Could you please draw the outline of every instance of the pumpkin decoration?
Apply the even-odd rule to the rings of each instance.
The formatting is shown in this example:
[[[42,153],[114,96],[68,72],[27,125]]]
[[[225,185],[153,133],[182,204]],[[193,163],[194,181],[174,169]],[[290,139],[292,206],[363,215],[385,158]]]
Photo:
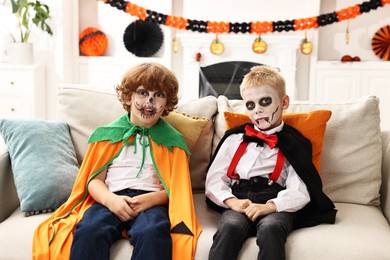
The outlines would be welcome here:
[[[308,41],[307,36],[307,32],[305,32],[305,37],[301,44],[301,53],[307,55],[311,54],[313,49],[313,46],[312,42]]]
[[[313,47],[312,43],[306,39],[304,39],[301,45],[301,53],[307,55],[311,54]]]
[[[174,33],[172,41],[172,49],[173,53],[177,53],[179,50],[179,44],[176,38],[176,30],[175,28]]]
[[[210,50],[212,54],[218,55],[223,53],[224,51],[224,45],[219,41],[217,35],[216,37],[212,42],[210,46]]]
[[[177,39],[176,41],[176,37],[175,36],[172,40],[172,49],[174,53],[177,53],[179,49],[179,45]]]
[[[359,62],[361,61],[360,57],[357,56],[353,57],[349,55],[344,55],[343,57],[342,55],[341,62]]]
[[[378,57],[383,60],[388,61],[390,60],[390,25],[388,25],[381,27],[374,35],[371,44],[372,45],[372,49],[376,55]]]
[[[79,36],[79,50],[81,55],[90,56],[102,56],[105,52],[107,48],[108,44],[108,40],[105,34],[97,28],[92,27],[88,27],[81,32]]]
[[[265,41],[264,42],[260,36],[254,40],[254,41],[252,45],[252,50],[256,53],[261,54],[266,52],[268,47],[267,43]]]

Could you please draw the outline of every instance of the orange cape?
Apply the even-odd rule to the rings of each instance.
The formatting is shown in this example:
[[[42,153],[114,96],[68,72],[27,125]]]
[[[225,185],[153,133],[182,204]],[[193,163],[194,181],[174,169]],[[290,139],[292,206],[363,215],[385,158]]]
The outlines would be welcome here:
[[[34,233],[33,244],[33,259],[47,260],[52,259],[54,260],[69,259],[70,250],[73,239],[73,232],[76,225],[82,218],[84,212],[95,202],[87,191],[87,187],[90,180],[104,169],[118,155],[121,150],[123,142],[118,142],[113,144],[108,141],[101,141],[90,144],[83,162],[81,166],[72,191],[70,196],[66,202],[51,215],[49,219],[40,224],[36,229]],[[171,234],[173,246],[172,259],[178,260],[193,259],[195,253],[197,240],[201,232],[201,228],[196,217],[193,201],[187,155],[185,151],[175,146],[170,149],[162,145],[157,144],[151,140],[150,144],[157,173],[162,181],[169,197],[169,216],[171,224]],[[128,141],[132,141],[133,137],[132,135]]]

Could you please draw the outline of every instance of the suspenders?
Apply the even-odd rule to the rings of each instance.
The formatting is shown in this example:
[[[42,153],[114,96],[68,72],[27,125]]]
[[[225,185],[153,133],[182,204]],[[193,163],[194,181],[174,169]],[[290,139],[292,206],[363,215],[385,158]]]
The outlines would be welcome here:
[[[240,144],[234,155],[230,164],[227,171],[227,176],[231,179],[239,181],[240,177],[235,171],[237,165],[242,156],[246,149],[249,143],[245,141],[244,141],[240,143]],[[269,176],[268,186],[273,184],[273,182],[277,181],[279,177],[283,167],[285,158],[283,154],[279,148],[277,155],[277,158],[275,167],[273,171]]]

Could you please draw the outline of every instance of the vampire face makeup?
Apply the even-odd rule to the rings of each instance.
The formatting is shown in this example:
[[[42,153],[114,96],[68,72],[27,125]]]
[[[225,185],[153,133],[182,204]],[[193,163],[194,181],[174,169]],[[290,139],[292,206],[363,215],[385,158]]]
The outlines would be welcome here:
[[[150,91],[142,86],[139,86],[133,95],[131,101],[129,101],[131,106],[130,117],[132,123],[142,127],[150,128],[155,124],[163,113],[166,105],[167,104],[167,100],[165,92],[159,91]]]
[[[269,86],[262,86],[260,87],[254,87],[246,88],[242,93],[242,97],[245,103],[246,108],[249,116],[253,124],[262,130],[268,130],[273,128],[281,124],[282,120],[282,116],[283,110],[288,108],[289,102],[289,98],[286,94],[282,99],[277,90]]]

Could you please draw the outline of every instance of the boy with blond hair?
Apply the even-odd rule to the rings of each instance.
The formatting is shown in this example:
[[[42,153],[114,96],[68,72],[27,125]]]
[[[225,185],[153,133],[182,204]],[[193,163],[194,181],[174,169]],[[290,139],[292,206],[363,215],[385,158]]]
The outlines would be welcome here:
[[[228,130],[220,142],[213,156],[206,178],[206,191],[207,201],[210,206],[222,213],[209,255],[209,260],[223,260],[236,259],[245,240],[251,236],[256,236],[259,249],[258,259],[267,260],[282,260],[286,258],[284,245],[290,232],[297,228],[312,226],[322,223],[334,223],[336,211],[332,202],[322,191],[322,183],[311,157],[311,143],[294,128],[284,123],[282,119],[283,110],[288,109],[290,100],[285,90],[285,82],[282,76],[276,69],[266,66],[255,66],[244,78],[240,88],[240,93],[244,101],[251,123]]]

